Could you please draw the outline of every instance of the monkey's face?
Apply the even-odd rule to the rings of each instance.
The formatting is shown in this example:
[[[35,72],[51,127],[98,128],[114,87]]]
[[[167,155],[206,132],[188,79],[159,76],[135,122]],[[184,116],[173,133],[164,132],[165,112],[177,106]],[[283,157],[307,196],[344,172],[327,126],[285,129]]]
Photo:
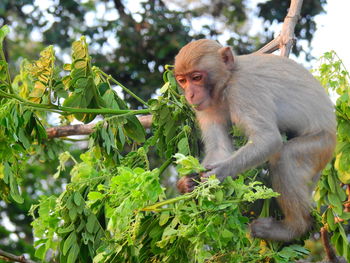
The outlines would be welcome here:
[[[184,74],[176,74],[176,80],[183,90],[187,101],[198,111],[204,110],[210,106],[210,95],[208,81],[208,75],[206,71],[194,71]]]

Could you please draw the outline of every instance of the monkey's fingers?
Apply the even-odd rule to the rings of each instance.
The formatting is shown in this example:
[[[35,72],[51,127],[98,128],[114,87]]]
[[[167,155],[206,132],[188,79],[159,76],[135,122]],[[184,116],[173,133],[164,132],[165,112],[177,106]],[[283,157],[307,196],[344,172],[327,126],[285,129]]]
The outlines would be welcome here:
[[[204,167],[206,170],[206,172],[213,170],[213,169],[217,167],[215,166],[217,165],[209,164]]]
[[[197,173],[196,175],[192,175],[183,177],[177,182],[177,187],[180,193],[185,193],[192,192],[194,189],[198,184],[198,178],[199,180]]]
[[[187,192],[192,192],[197,185],[198,187],[198,183],[195,181],[194,180],[190,180],[190,182],[189,180],[186,186],[187,186]]]
[[[210,177],[210,176],[215,174],[215,170],[213,169],[209,169],[211,170],[207,170],[207,171],[202,173],[201,176],[201,181],[203,181],[203,179],[206,180],[208,180],[206,179]]]

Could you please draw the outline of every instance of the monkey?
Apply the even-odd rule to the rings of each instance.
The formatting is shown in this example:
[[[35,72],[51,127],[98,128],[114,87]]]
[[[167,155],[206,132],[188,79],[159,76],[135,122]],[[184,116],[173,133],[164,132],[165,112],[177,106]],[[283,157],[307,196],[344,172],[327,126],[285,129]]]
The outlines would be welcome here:
[[[186,44],[175,57],[174,74],[177,82],[181,88],[188,103],[193,106],[201,131],[205,155],[202,165],[208,170],[203,174],[204,178],[214,174],[221,181],[230,176],[234,178],[242,172],[267,162],[273,189],[281,195],[276,199],[283,214],[283,219],[279,220],[272,218],[258,218],[250,224],[251,236],[268,240],[288,242],[306,233],[312,225],[312,219],[310,213],[312,192],[323,168],[332,159],[336,141],[336,122],[333,104],[324,89],[308,70],[291,59],[271,54],[252,53],[247,55],[235,56],[229,46],[223,46],[213,40],[202,39]],[[248,140],[246,144],[238,149],[233,148],[229,132],[231,125],[235,125],[243,131]],[[178,188],[183,192],[189,192],[194,189],[193,176],[180,178]],[[288,139],[283,141],[283,134],[288,134]]]

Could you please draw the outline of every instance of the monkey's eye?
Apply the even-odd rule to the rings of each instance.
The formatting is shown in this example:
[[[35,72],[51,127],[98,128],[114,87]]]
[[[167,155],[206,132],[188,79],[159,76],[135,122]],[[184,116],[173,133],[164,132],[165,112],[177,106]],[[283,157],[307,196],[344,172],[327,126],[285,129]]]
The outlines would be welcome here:
[[[180,85],[182,85],[186,84],[186,79],[184,78],[178,78],[177,80]]]
[[[193,82],[194,81],[198,81],[202,80],[202,75],[195,75],[193,76],[192,77]]]

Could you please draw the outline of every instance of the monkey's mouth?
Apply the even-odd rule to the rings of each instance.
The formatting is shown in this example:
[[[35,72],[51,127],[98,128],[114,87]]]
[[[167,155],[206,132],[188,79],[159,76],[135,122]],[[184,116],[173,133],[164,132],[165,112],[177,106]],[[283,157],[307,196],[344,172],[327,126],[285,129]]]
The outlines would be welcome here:
[[[201,107],[199,107],[203,104],[201,103],[197,104],[192,104],[192,107],[196,110],[201,110]]]
[[[192,106],[195,110],[200,111],[206,108],[206,104],[205,102],[207,101],[203,101],[201,102],[200,102],[196,104],[192,104]]]

